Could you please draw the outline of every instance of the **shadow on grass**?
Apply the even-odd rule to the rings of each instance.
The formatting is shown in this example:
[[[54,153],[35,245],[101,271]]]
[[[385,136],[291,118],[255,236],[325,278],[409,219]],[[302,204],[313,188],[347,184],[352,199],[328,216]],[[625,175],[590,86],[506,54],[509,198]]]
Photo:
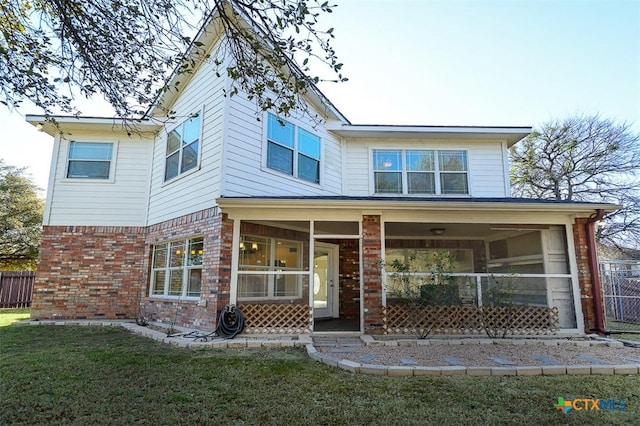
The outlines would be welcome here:
[[[175,348],[134,335],[121,328],[62,326],[13,326],[0,328],[0,394],[2,398],[0,424],[239,424],[444,424],[634,424],[640,416],[640,378],[636,376],[479,377],[398,378],[356,375],[311,361],[301,349],[221,350]],[[559,396],[569,399],[578,398],[627,398],[627,411],[571,412],[565,415],[553,408]]]

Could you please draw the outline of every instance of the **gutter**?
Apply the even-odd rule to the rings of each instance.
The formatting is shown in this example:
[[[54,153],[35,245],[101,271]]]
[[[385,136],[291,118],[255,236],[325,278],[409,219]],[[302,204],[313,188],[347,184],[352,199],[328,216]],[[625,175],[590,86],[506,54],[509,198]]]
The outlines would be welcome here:
[[[595,236],[595,223],[599,221],[604,217],[605,213],[604,209],[597,209],[596,213],[592,214],[585,224],[588,252],[588,262],[591,279],[591,289],[593,297],[595,328],[594,330],[600,334],[609,334],[605,327],[604,316],[604,309],[602,293],[602,287],[599,275]]]

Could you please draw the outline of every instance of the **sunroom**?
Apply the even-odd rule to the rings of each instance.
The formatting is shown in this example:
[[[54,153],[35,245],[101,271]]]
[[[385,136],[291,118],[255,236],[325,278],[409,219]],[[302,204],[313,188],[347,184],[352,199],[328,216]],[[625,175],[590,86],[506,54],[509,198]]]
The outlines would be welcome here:
[[[218,198],[222,209],[233,222],[230,300],[241,308],[247,321],[246,333],[300,333],[346,331],[379,334],[415,334],[481,335],[487,332],[487,323],[512,335],[565,333],[578,334],[584,332],[583,304],[589,280],[577,263],[575,235],[584,236],[583,227],[576,225],[578,220],[586,221],[598,206],[585,203],[559,203],[512,199],[489,200],[473,199],[455,200],[330,197],[268,198]]]

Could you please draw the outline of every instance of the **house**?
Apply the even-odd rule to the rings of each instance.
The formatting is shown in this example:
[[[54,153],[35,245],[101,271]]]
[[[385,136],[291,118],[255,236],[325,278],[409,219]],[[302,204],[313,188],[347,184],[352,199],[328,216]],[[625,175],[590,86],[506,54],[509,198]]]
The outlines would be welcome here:
[[[93,117],[57,117],[57,127],[45,122],[43,116],[28,116],[27,121],[38,126],[55,138],[40,258],[32,304],[32,319],[133,318],[142,315],[160,321],[208,330],[215,328],[218,311],[227,304],[236,304],[246,317],[246,333],[303,333],[326,329],[372,333],[399,333],[408,331],[393,292],[393,272],[381,267],[381,259],[427,259],[443,251],[453,260],[458,308],[490,303],[488,296],[497,282],[510,282],[510,293],[521,310],[517,328],[520,332],[555,331],[578,334],[604,329],[601,291],[598,283],[593,226],[602,215],[616,209],[614,205],[510,198],[508,149],[532,131],[527,127],[478,127],[353,125],[314,87],[306,98],[307,106],[321,118],[319,122],[302,115],[279,117],[270,112],[258,113],[247,95],[223,96],[232,83],[226,75],[216,76],[213,64],[203,60],[178,92],[167,91],[139,124],[139,132],[129,136],[116,120]],[[212,26],[199,39],[211,52],[218,48],[221,36]],[[469,328],[457,318],[438,328],[463,334]],[[174,110],[173,119],[166,119],[165,110]],[[425,267],[416,274],[430,275]]]

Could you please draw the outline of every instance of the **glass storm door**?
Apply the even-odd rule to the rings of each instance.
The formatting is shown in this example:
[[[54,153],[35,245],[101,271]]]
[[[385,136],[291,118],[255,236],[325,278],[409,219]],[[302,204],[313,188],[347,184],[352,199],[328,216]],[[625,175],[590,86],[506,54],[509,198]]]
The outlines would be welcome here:
[[[338,257],[338,246],[330,244],[320,243],[316,243],[314,257],[313,303],[313,314],[314,318],[339,318],[338,297],[337,261]]]

